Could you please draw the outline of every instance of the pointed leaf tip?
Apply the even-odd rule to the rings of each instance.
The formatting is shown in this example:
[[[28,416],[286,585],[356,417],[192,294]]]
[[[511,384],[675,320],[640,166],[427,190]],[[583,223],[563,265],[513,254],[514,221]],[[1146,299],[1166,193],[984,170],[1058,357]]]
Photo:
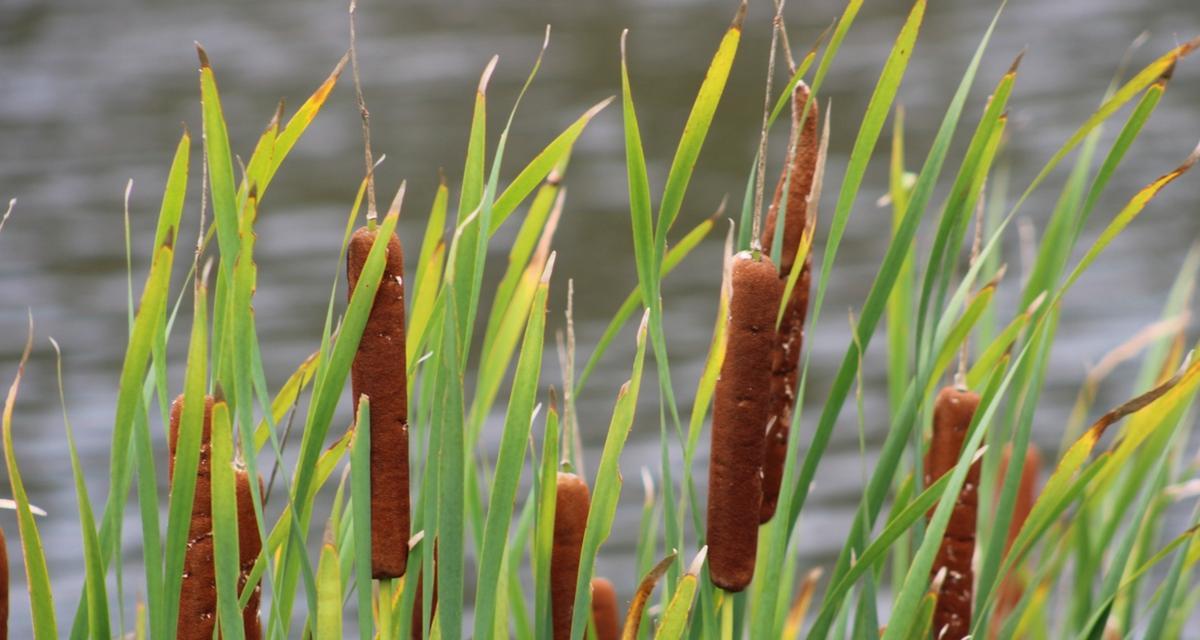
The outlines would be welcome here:
[[[351,51],[346,51],[335,67],[331,74],[332,79],[337,79],[351,59]]]
[[[477,91],[480,95],[486,95],[487,86],[498,62],[499,54],[495,54],[489,61],[482,74],[480,79]]]
[[[540,282],[543,284],[548,284],[550,280],[553,270],[556,258],[557,251],[552,251],[548,258],[541,277]]]
[[[744,22],[748,6],[747,0],[741,0],[736,14],[731,25],[730,29],[740,31]]]
[[[1028,45],[1020,51],[1014,59],[1008,71],[1008,74],[1015,74],[1028,50]]]
[[[198,41],[194,41],[200,63],[202,69],[206,69],[211,68],[210,62],[206,51],[202,45]]]

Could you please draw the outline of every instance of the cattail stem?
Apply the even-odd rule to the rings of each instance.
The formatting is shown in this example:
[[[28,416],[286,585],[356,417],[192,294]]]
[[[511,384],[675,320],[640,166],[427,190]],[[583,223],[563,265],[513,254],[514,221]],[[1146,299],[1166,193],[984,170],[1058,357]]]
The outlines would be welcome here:
[[[195,488],[181,588],[176,636],[177,640],[211,640],[216,626],[216,613],[217,603],[214,547],[212,533],[211,439],[213,397],[206,396]],[[171,405],[169,436],[169,476],[173,478],[183,407],[184,396],[180,394]]]
[[[552,623],[554,640],[570,640],[572,621],[581,550],[590,506],[590,492],[584,480],[575,474],[559,472],[557,476],[557,487],[553,543],[550,570]]]
[[[598,577],[591,580],[592,598],[592,616],[596,631],[596,640],[616,640],[620,637],[621,629],[618,604],[615,588],[612,582],[606,578]]]
[[[933,626],[935,636],[948,640],[961,640],[970,634],[973,597],[973,577],[972,561],[975,545],[980,465],[977,460],[971,466],[957,499],[931,571],[933,576],[944,568],[945,574],[938,596],[934,613]],[[957,465],[972,420],[980,400],[979,394],[952,386],[944,387],[939,393],[934,405],[932,440],[925,467],[925,485],[930,485]]]
[[[407,394],[403,269],[403,255],[400,241],[394,234],[388,241],[386,264],[351,370],[352,388],[356,412],[359,397],[364,394],[370,398],[370,468],[372,572],[375,579],[399,578],[406,572],[410,526]],[[355,287],[377,233],[363,226],[351,238],[347,254],[350,291]]]
[[[771,371],[767,366],[776,342],[775,320],[782,291],[782,283],[774,266],[764,255],[757,262],[749,252],[741,252],[732,259],[730,297],[726,351],[714,393],[714,400],[707,522],[707,537],[711,579],[715,585],[728,591],[742,591],[750,582],[754,574],[759,515],[762,499],[762,473]]]
[[[799,360],[802,347],[811,283],[811,260],[807,255],[800,266],[802,270],[789,299],[777,333],[777,340],[771,359],[771,388],[769,401],[770,413],[764,426],[768,429],[763,466],[763,496],[759,519],[762,524],[772,519],[777,505],[787,451],[787,442],[797,389]],[[786,281],[795,267],[796,257],[805,231],[809,225],[808,200],[813,191],[815,177],[820,155],[819,112],[807,86],[799,81],[792,102],[793,118],[792,153],[777,184],[772,204],[768,211],[762,242],[764,248],[769,252],[773,246],[780,219],[780,209],[784,207],[780,260],[780,279]],[[802,115],[806,102],[809,106],[807,118]]]

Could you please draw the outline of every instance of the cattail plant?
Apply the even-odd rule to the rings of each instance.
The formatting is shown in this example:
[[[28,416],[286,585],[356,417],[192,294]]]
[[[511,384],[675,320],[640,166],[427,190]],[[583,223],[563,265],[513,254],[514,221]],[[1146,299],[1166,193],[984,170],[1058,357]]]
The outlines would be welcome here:
[[[181,590],[176,636],[177,640],[211,640],[216,626],[217,594],[213,535],[211,469],[211,445],[213,396],[206,396],[195,487]],[[173,480],[176,452],[185,396],[180,395],[172,403],[170,416],[169,439],[169,475]]]
[[[1037,482],[1040,474],[1042,461],[1040,452],[1033,443],[1029,442],[1013,508],[1012,518],[1006,538],[1006,553],[1011,547],[1029,515],[1037,496]],[[1002,581],[998,589],[995,611],[992,620],[994,630],[998,632],[1001,621],[1016,607],[1024,593],[1024,582],[1020,576],[1011,571]],[[1012,458],[1012,449],[1010,445],[1005,447],[997,474],[997,497]]]
[[[246,588],[250,574],[258,557],[262,550],[262,540],[260,536],[253,501],[250,475],[245,469],[238,469],[236,475],[237,516],[240,564],[239,594]],[[243,622],[246,640],[261,640],[262,630],[259,614],[261,595],[261,583],[255,585],[243,611]],[[263,494],[262,478],[258,476],[259,496]]]
[[[973,572],[972,565],[975,543],[978,502],[979,464],[977,460],[971,466],[958,496],[934,563],[931,576],[945,568],[945,575],[937,598],[933,621],[934,636],[948,640],[961,640],[969,635],[973,600]],[[941,389],[934,403],[932,439],[925,464],[925,485],[929,486],[956,466],[980,398],[978,394],[953,385]]]
[[[754,575],[759,516],[762,499],[762,468],[771,374],[767,366],[776,343],[775,320],[783,287],[775,266],[765,255],[742,252],[733,257],[730,275],[731,284],[726,349],[714,395],[707,517],[707,538],[711,580],[716,586],[729,591],[742,591]]]
[[[592,598],[592,616],[596,632],[596,640],[617,640],[621,634],[620,618],[617,597],[614,585],[609,579],[598,577],[591,580]]]
[[[572,618],[582,545],[590,504],[590,493],[586,482],[576,474],[559,472],[557,476],[557,490],[555,506],[554,531],[550,570],[552,627],[554,640],[568,640],[571,636]]]
[[[217,599],[213,532],[211,466],[211,436],[213,396],[206,396],[195,488],[181,590],[177,637],[183,639],[211,640],[216,624]],[[239,469],[235,473],[240,576],[239,592],[245,587],[262,547],[251,491],[250,477],[247,471]],[[243,611],[243,624],[247,640],[258,640],[263,636],[259,616],[261,585],[256,585]],[[179,395],[171,405],[169,437],[169,475],[174,476],[175,457],[183,408],[184,395]],[[258,478],[260,495],[264,486]]]
[[[403,576],[406,570],[410,529],[410,515],[405,317],[402,246],[394,233],[388,241],[386,265],[351,368],[352,388],[356,413],[359,396],[366,394],[370,399],[370,481],[372,574],[375,579],[391,579]],[[353,292],[375,238],[376,230],[363,226],[352,235],[347,252],[349,289]]]
[[[810,223],[809,200],[817,187],[817,171],[820,160],[820,140],[817,105],[805,83],[801,81],[796,86],[792,101],[793,122],[792,141],[792,155],[783,170],[768,211],[762,236],[763,250],[771,251],[782,218],[782,231],[779,278],[785,282],[792,273],[803,236]],[[797,373],[811,286],[811,256],[806,253],[796,283],[788,299],[778,330],[777,340],[771,358],[771,379],[766,444],[763,466],[763,496],[760,511],[760,522],[764,523],[770,520],[776,509],[787,450],[787,441],[797,386]],[[802,115],[806,104],[809,105],[807,118]]]

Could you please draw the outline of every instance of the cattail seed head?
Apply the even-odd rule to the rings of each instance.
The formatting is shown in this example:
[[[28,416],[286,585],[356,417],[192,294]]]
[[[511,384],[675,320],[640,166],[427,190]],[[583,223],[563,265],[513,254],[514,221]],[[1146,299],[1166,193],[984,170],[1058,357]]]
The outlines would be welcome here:
[[[212,533],[211,442],[213,397],[206,396],[196,480],[180,596],[180,602],[176,636],[177,640],[211,640],[216,626],[216,611],[217,603],[214,547]],[[184,396],[180,394],[171,405],[168,446],[170,451],[169,470],[170,478],[174,476],[175,459],[183,410]]]
[[[388,579],[402,577],[406,571],[410,528],[410,516],[405,319],[402,246],[394,234],[388,240],[386,265],[351,368],[352,388],[356,413],[358,400],[364,394],[370,398],[370,469],[372,572],[375,579]],[[376,236],[376,231],[363,227],[354,232],[347,252],[349,291],[353,292]]]
[[[582,545],[590,506],[590,492],[584,480],[575,474],[559,472],[557,476],[557,487],[552,555],[550,569],[553,639],[558,640],[567,640],[571,637],[572,618]]]
[[[1037,498],[1037,483],[1042,464],[1041,454],[1033,443],[1028,444],[1010,524],[1006,539],[1006,553],[1012,545],[1028,517]],[[992,620],[993,636],[997,636],[1003,621],[1015,608],[1024,594],[1025,586],[1023,578],[1015,571],[1010,571],[1005,577],[998,589],[997,600]],[[1011,444],[1005,447],[998,470],[996,487],[998,496],[1012,457]]]
[[[236,489],[240,567],[239,594],[245,589],[254,566],[262,550],[262,540],[259,534],[257,519],[254,507],[250,475],[246,470],[239,469],[236,473]],[[256,584],[243,612],[243,622],[246,640],[261,640],[262,632],[260,617],[261,584]],[[263,492],[263,484],[260,476],[258,480],[260,497]]]
[[[771,371],[768,365],[776,341],[775,320],[783,287],[775,267],[766,256],[753,257],[748,251],[734,255],[730,272],[731,284],[726,350],[714,394],[714,402],[707,516],[707,535],[710,576],[716,586],[729,591],[741,591],[753,578],[762,492],[762,473]]]
[[[797,374],[811,287],[811,258],[807,254],[799,267],[801,271],[787,303],[778,331],[777,340],[771,360],[772,377],[769,404],[768,430],[763,466],[763,496],[760,512],[760,522],[765,523],[772,518],[776,509],[787,451],[787,442],[798,383]],[[797,253],[805,231],[810,224],[809,199],[816,185],[816,175],[820,158],[819,111],[807,85],[800,81],[796,87],[792,101],[793,127],[792,136],[794,144],[789,162],[783,168],[767,217],[761,241],[764,250],[771,251],[783,209],[783,234],[779,277],[786,282],[796,265]],[[809,106],[807,117],[802,116],[806,102]],[[786,187],[786,205],[783,199]]]
[[[605,578],[599,577],[593,579],[591,583],[592,595],[592,614],[595,627],[597,640],[618,640],[621,634],[621,629],[618,604],[615,588],[612,582]]]
[[[820,129],[818,125],[819,115],[815,98],[809,102],[810,90],[804,82],[798,82],[792,100],[793,136],[795,143],[791,157],[782,170],[771,205],[768,210],[762,236],[762,243],[765,250],[770,251],[773,245],[785,188],[787,192],[786,208],[784,219],[780,272],[785,276],[791,273],[794,266],[798,248],[809,218],[807,199],[812,190],[820,154]],[[803,117],[802,111],[806,101],[809,105],[808,117]]]
[[[947,640],[961,640],[969,635],[973,600],[973,573],[972,562],[975,545],[980,463],[976,460],[971,466],[957,498],[932,569],[933,574],[945,569],[945,577],[939,593],[934,613],[933,626],[934,632]],[[925,485],[930,485],[957,465],[970,426],[980,400],[977,393],[949,386],[940,391],[934,403],[932,439],[925,466]]]

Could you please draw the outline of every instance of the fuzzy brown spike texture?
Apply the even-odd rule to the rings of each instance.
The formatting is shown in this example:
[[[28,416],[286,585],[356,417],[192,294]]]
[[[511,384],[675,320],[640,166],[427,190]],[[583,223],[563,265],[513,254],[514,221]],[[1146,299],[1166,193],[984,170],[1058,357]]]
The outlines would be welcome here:
[[[177,640],[211,640],[216,624],[216,611],[217,603],[214,549],[212,533],[211,442],[212,411],[214,399],[206,395],[196,480],[180,596],[180,602],[176,636]],[[181,395],[172,402],[169,429],[169,475],[173,479],[176,452],[185,396]]]
[[[1042,464],[1041,454],[1033,443],[1029,442],[1013,509],[1013,513],[1006,539],[1006,552],[1010,549],[1018,534],[1028,518],[1037,497],[1037,484]],[[993,637],[997,634],[1004,618],[1015,609],[1024,593],[1025,587],[1024,579],[1014,570],[1006,575],[999,588],[993,618]],[[1011,444],[1005,448],[998,470],[996,487],[997,498],[1012,458]]]
[[[931,575],[935,575],[945,566],[946,572],[936,604],[933,621],[934,635],[947,640],[961,640],[969,635],[973,600],[973,575],[972,562],[975,546],[980,464],[977,460],[971,466],[957,498],[947,527],[933,565]],[[930,485],[957,465],[973,417],[980,401],[980,396],[973,392],[949,386],[940,391],[934,403],[932,440],[925,467],[925,486]]]
[[[593,578],[591,583],[592,595],[592,615],[596,631],[596,640],[618,640],[621,634],[621,628],[618,602],[614,584],[609,580],[602,577]]]
[[[405,319],[402,246],[394,234],[388,240],[385,268],[351,368],[352,388],[356,415],[359,397],[366,395],[370,400],[370,468],[372,571],[375,579],[401,578],[406,572],[411,522],[409,480]],[[353,292],[376,237],[376,231],[363,226],[351,236],[347,256],[349,291]]]
[[[240,595],[245,588],[256,561],[262,550],[262,540],[259,534],[258,525],[253,500],[250,476],[246,470],[239,469],[236,473],[236,493],[239,547],[240,574],[238,587]],[[259,640],[263,637],[260,617],[261,583],[255,585],[252,593],[243,610],[243,622],[246,640]],[[261,477],[257,477],[259,494],[263,496],[263,485]]]
[[[801,271],[788,301],[778,332],[777,340],[771,360],[772,375],[766,445],[763,466],[763,498],[760,510],[760,522],[765,523],[773,517],[777,506],[793,409],[796,401],[799,362],[802,346],[811,285],[811,256],[806,256],[800,267]],[[779,277],[786,282],[792,273],[803,234],[809,223],[808,198],[814,186],[814,179],[820,157],[819,112],[807,86],[801,81],[796,87],[792,100],[794,149],[789,163],[783,168],[766,220],[761,242],[765,251],[771,251],[780,217],[780,209],[785,206],[780,271]],[[807,118],[801,117],[806,101],[810,104]],[[784,204],[785,184],[787,196]]]
[[[585,481],[575,474],[559,472],[557,476],[557,486],[553,541],[550,570],[553,640],[570,640],[573,611],[582,546],[590,505],[590,492]]]
[[[768,364],[776,342],[775,319],[781,297],[783,284],[774,266],[766,256],[743,252],[734,256],[730,272],[731,284],[726,349],[715,390],[709,474],[707,517],[708,558],[712,583],[728,591],[742,591],[750,582],[754,573],[760,507],[762,500],[762,463],[764,456],[771,374]]]

